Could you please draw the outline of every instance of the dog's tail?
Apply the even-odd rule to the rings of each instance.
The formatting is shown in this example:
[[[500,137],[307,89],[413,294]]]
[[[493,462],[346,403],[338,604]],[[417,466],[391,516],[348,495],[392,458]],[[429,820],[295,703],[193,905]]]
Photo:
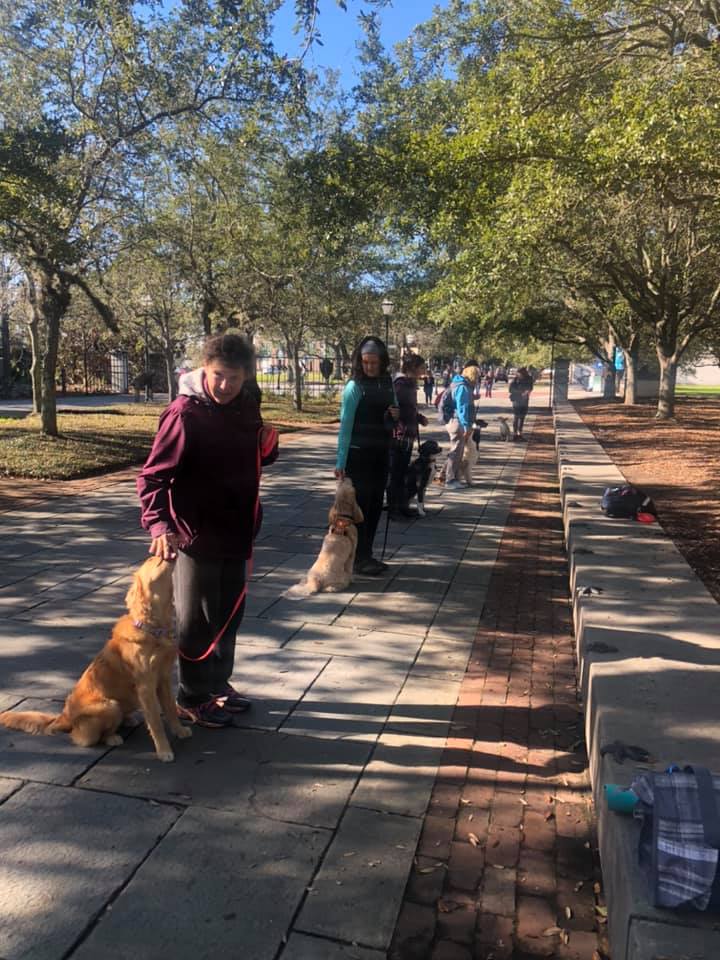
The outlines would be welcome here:
[[[72,729],[72,725],[64,714],[49,714],[36,711],[27,711],[23,712],[13,711],[0,712],[0,724],[11,729],[20,730],[33,735],[43,735],[64,732],[68,732]]]

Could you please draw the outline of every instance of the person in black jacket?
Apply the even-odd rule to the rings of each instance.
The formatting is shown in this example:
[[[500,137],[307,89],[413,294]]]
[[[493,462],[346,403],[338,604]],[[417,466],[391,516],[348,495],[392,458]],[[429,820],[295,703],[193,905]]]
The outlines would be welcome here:
[[[523,428],[529,405],[529,397],[533,387],[533,381],[526,367],[520,367],[516,375],[509,384],[508,391],[513,410],[513,440],[523,440]]]
[[[409,506],[405,489],[405,479],[411,459],[412,449],[418,438],[418,425],[426,426],[428,421],[417,409],[417,391],[418,381],[425,373],[425,359],[418,355],[411,355],[403,361],[402,372],[395,375],[393,382],[399,409],[399,418],[395,428],[391,450],[390,479],[388,489],[388,507],[391,519],[396,520],[417,516],[416,512]]]
[[[342,398],[335,475],[338,479],[348,476],[353,482],[358,503],[364,515],[364,522],[358,525],[358,544],[355,562],[355,572],[376,577],[386,571],[388,566],[372,556],[374,538],[381,514],[389,467],[389,453],[394,424],[398,419],[399,411],[389,372],[389,356],[385,344],[377,337],[365,337],[354,351],[351,364],[351,378],[345,386]]]

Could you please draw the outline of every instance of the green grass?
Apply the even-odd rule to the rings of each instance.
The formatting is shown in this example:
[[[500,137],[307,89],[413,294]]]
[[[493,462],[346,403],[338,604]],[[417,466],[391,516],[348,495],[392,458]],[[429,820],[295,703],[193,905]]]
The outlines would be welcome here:
[[[720,394],[720,386],[681,385],[676,387],[676,394],[681,395],[690,395],[694,396],[701,395],[716,395]]]
[[[53,480],[67,480],[104,473],[142,463],[149,452],[163,405],[152,403],[122,405],[58,413],[59,437],[47,437],[40,433],[40,416],[10,414],[0,417],[0,476]],[[315,399],[307,401],[307,412],[295,412],[289,399],[269,397],[263,404],[263,415],[266,422],[279,424],[281,432],[290,432],[312,424],[333,423],[338,417],[338,400]]]

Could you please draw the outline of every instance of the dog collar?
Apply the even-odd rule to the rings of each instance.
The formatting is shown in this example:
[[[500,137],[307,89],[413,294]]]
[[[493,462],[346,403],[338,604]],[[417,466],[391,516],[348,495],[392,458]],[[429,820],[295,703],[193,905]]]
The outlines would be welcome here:
[[[144,621],[132,620],[133,624],[136,628],[144,631],[155,637],[160,638],[164,636],[172,637],[173,633],[172,627],[167,629],[143,622]]]

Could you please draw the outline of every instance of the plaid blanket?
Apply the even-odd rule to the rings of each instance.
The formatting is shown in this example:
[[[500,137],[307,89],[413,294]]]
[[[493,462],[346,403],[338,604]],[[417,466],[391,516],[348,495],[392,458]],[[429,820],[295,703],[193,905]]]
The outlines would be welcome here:
[[[684,771],[642,774],[632,782],[632,789],[641,801],[636,807],[636,815],[644,820],[640,841],[640,864],[649,878],[655,906],[666,907],[690,906],[705,911],[710,900],[718,864],[718,849],[707,841],[718,843],[712,832],[718,825],[716,796],[720,788],[720,777],[712,777],[705,771],[705,788],[689,767]],[[698,776],[703,771],[697,767]]]

